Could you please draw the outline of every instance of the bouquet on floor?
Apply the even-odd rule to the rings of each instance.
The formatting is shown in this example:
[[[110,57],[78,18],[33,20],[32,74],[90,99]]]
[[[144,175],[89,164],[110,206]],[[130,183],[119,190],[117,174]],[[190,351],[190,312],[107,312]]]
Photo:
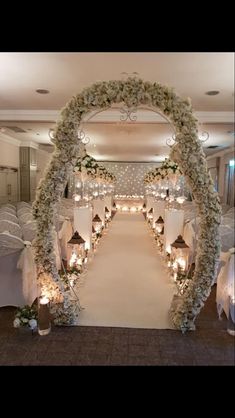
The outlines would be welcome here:
[[[25,306],[17,309],[14,321],[13,320],[13,325],[15,328],[24,327],[28,327],[33,331],[37,326],[38,312],[36,307],[34,306],[31,307],[28,305]]]

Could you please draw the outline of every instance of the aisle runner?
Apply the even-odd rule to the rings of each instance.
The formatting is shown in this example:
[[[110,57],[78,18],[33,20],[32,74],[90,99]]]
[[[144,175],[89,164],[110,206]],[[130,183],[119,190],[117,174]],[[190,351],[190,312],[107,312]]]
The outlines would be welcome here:
[[[80,314],[79,325],[101,326],[168,329],[172,327],[168,318],[168,312],[173,295],[175,291],[175,287],[170,281],[154,246],[154,242],[142,214],[124,214],[120,213],[114,217],[107,235],[102,238],[94,259],[89,266],[84,285],[80,288],[79,295],[81,305],[85,308]]]

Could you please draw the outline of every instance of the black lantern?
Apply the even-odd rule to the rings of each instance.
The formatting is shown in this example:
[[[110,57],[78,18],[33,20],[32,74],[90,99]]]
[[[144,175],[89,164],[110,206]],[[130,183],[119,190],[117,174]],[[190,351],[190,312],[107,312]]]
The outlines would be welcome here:
[[[108,222],[111,216],[109,209],[105,206],[105,218]]]
[[[186,273],[188,269],[189,255],[189,247],[185,242],[181,235],[179,235],[175,241],[171,244],[171,264],[173,268],[174,271],[181,273]]]
[[[98,214],[96,214],[92,221],[94,228],[97,234],[98,232],[98,234],[101,233],[102,227],[102,221]]]
[[[71,267],[82,266],[83,262],[83,258],[85,257],[85,241],[76,230],[74,234],[72,237],[68,242],[68,246],[71,247],[71,256],[69,261],[69,265],[71,269]]]
[[[153,219],[153,208],[152,208],[148,211],[147,216],[148,220],[151,222]]]
[[[155,222],[155,229],[157,234],[162,234],[162,230],[164,229],[164,221],[162,217],[160,215],[159,217]]]

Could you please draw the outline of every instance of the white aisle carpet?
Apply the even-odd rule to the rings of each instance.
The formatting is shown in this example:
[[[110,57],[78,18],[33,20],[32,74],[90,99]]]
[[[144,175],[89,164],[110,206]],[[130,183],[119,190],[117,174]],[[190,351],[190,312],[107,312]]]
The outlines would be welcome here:
[[[89,264],[86,278],[79,290],[79,297],[81,304],[85,309],[80,312],[79,325],[143,328],[173,329],[168,317],[168,313],[173,295],[175,291],[175,287],[168,277],[162,261],[157,253],[153,238],[142,214],[119,213],[115,216],[106,235],[102,237],[93,261]]]

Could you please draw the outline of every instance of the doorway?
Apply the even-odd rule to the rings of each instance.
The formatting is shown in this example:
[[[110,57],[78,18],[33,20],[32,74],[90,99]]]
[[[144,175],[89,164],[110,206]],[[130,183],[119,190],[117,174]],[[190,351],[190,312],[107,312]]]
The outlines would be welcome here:
[[[0,205],[3,204],[10,202],[17,202],[18,200],[18,169],[9,167],[6,167],[0,166]]]

